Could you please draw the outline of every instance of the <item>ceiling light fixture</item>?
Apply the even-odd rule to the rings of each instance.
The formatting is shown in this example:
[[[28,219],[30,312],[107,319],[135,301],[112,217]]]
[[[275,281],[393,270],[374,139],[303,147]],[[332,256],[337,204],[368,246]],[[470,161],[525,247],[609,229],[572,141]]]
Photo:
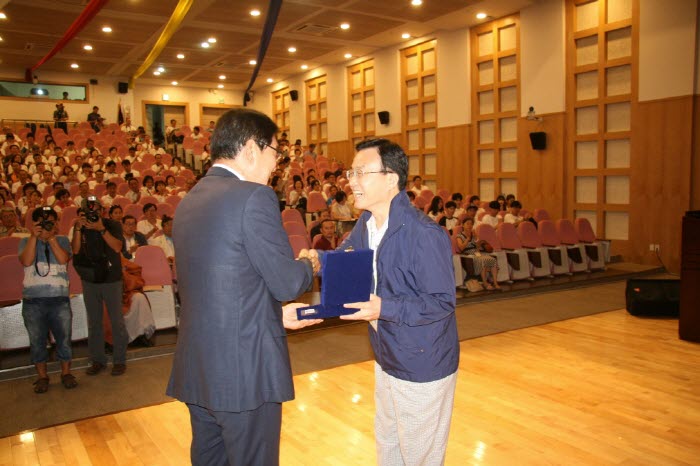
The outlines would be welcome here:
[[[112,28],[108,26],[104,26],[103,28],[102,26],[102,31],[106,33],[110,33],[112,32]]]
[[[200,44],[202,48],[209,48],[210,46],[211,45],[207,42],[203,42]]]
[[[299,67],[303,70],[304,70],[308,69],[308,65],[304,64]]]
[[[217,88],[222,89],[224,88],[224,85],[223,84],[219,84],[217,87]]]
[[[483,12],[480,12],[476,14],[476,18],[480,20],[483,19],[485,19],[487,16],[487,14]]]
[[[221,80],[225,80],[226,78],[226,76],[224,75],[219,75],[219,79]]]
[[[163,66],[159,66],[157,69],[157,71],[161,72],[159,73],[163,73],[165,72],[165,68]]]
[[[83,49],[87,51],[89,51],[93,50],[93,47],[91,45],[87,44],[83,46]]]
[[[274,79],[272,78],[267,78],[266,82],[267,81],[269,83],[273,83],[274,81]]]
[[[254,60],[249,60],[249,64],[252,65],[256,65],[257,63],[257,61],[253,59]]]
[[[422,0],[412,0],[411,3],[411,5],[415,6],[419,6],[423,4]]]
[[[249,12],[251,16],[256,17],[260,16],[261,13],[260,10],[256,9],[254,9]]]
[[[344,55],[344,59],[345,58],[347,59],[352,58],[352,54],[350,53],[345,53]]]
[[[346,30],[350,28],[350,25],[347,23],[342,23],[341,25],[340,23],[340,28],[344,30]]]
[[[5,13],[4,12],[0,12],[0,19],[7,19],[7,17]]]
[[[296,47],[291,46],[291,47],[288,48],[288,52],[291,53],[295,53],[297,51]]]
[[[213,44],[217,42],[217,39],[213,37],[211,37],[207,39],[207,42],[211,44]]]
[[[177,86],[179,84],[178,81],[173,81],[170,83],[174,86]]]
[[[71,68],[75,69],[79,68],[79,65],[77,63],[73,63],[69,66],[71,66]]]
[[[407,39],[411,38],[411,35],[408,33],[404,33],[401,35],[402,39]]]
[[[152,73],[156,76],[160,76],[161,72],[159,71],[155,71]]]
[[[175,56],[179,59],[184,59],[185,57],[186,56],[182,53],[180,53]]]

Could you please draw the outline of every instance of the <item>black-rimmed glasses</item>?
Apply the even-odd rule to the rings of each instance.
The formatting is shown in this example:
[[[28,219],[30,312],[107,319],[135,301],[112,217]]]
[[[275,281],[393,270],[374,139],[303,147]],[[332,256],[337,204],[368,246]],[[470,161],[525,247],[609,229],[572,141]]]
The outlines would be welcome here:
[[[286,156],[286,153],[280,149],[272,146],[272,145],[263,141],[258,141],[258,144],[271,149],[275,151],[277,155],[277,162],[281,159]]]

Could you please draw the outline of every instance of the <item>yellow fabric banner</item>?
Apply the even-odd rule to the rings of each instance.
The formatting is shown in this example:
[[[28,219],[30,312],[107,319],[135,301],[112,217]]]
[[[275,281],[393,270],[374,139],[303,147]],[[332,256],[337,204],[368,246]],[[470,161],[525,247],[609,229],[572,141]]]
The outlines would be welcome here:
[[[135,80],[141,76],[155,61],[158,57],[180,25],[195,0],[180,0],[177,5],[164,29],[156,43],[143,63],[129,80],[129,88],[133,89]]]

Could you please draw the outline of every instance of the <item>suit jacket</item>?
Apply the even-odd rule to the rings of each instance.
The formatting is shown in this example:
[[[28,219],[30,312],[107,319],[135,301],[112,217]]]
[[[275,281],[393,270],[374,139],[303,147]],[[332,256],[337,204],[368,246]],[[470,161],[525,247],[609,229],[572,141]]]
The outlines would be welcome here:
[[[281,402],[293,399],[294,395],[291,370],[280,302],[293,300],[311,285],[314,273],[308,261],[296,261],[282,224],[277,197],[271,188],[255,183],[240,180],[224,168],[213,167],[179,204],[173,231],[181,308],[177,346],[167,394],[185,402],[217,411],[239,412],[255,409],[265,402]]]
[[[148,245],[148,241],[145,235],[135,230],[134,234],[134,238],[136,242],[139,246],[144,246]],[[128,251],[127,248],[126,241],[123,241],[122,254],[126,259],[130,260],[133,258],[133,254]]]

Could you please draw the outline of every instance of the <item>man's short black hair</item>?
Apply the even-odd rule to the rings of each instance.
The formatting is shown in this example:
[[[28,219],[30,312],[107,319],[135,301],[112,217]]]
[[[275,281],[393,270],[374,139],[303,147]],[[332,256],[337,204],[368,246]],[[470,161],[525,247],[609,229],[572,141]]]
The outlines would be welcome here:
[[[109,210],[109,215],[111,216],[115,210],[120,209],[122,209],[123,210],[121,206],[119,204],[115,204],[111,206]],[[130,217],[132,216],[127,216]]]
[[[214,162],[219,159],[234,159],[244,146],[248,140],[253,139],[260,148],[264,150],[264,144],[270,144],[278,131],[278,127],[267,115],[251,109],[243,108],[237,108],[228,111],[219,118],[211,138],[210,145],[211,160]]]
[[[403,191],[406,187],[408,168],[408,160],[406,155],[402,148],[397,144],[385,139],[372,139],[360,142],[355,147],[357,151],[369,148],[376,148],[380,156],[382,168],[397,174],[399,179],[397,184],[399,191]]]
[[[468,207],[467,205],[466,211],[472,210],[477,211],[478,209],[479,208],[475,205],[471,204]]]
[[[338,191],[335,196],[335,198],[336,202],[340,203],[341,202],[347,198],[347,195],[342,191]]]
[[[445,209],[452,208],[456,208],[456,203],[452,201],[447,201],[449,202],[445,203]]]
[[[461,193],[453,193],[451,197],[451,200],[454,201],[462,201],[463,199],[463,197]]]
[[[490,201],[488,205],[489,208],[497,210],[500,210],[500,205],[498,201],[494,200],[495,201]]]
[[[510,205],[510,207],[515,208],[522,208],[522,204],[518,201],[517,200],[513,200]]]
[[[157,206],[153,203],[146,203],[143,207],[142,211],[145,213],[151,208],[155,208],[157,212]]]
[[[116,184],[114,182],[110,181],[108,181],[105,186],[106,186],[107,189],[111,187],[112,186],[116,187]]]
[[[57,191],[55,195],[55,199],[58,200],[65,196],[65,195],[69,195],[70,197],[70,192],[66,189],[62,188]]]
[[[135,217],[127,214],[123,216],[121,221],[124,225],[127,220],[131,220],[132,219],[136,221]],[[112,213],[112,209],[110,209],[110,214]],[[113,209],[116,206],[112,206]]]
[[[414,192],[409,190],[410,191],[406,191],[407,195],[411,201],[415,200],[416,196]]]

